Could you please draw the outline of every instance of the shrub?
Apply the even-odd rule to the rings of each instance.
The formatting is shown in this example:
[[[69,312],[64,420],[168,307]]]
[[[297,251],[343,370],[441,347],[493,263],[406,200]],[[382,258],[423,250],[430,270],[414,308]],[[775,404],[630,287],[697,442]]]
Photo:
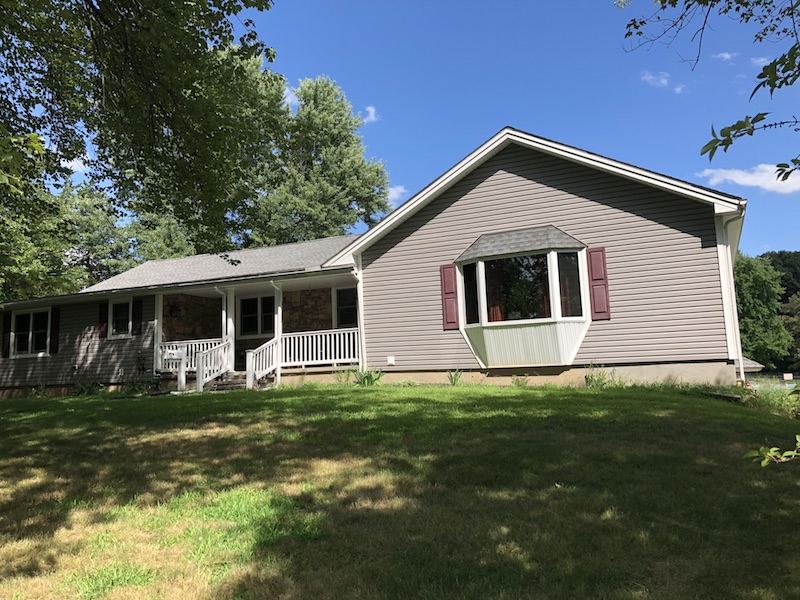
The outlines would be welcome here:
[[[379,383],[383,375],[382,370],[370,370],[366,369],[363,370],[354,371],[355,383],[360,386],[365,387],[376,385]]]
[[[456,369],[452,371],[450,370],[447,371],[447,376],[451,386],[454,386],[458,385],[460,380],[463,373],[460,369]]]

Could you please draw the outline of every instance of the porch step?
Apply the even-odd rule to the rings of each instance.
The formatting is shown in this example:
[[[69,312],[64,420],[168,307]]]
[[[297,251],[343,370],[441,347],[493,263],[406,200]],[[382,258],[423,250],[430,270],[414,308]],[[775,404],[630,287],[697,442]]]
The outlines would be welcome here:
[[[205,389],[209,391],[226,391],[242,389],[246,389],[246,374],[242,373],[238,373],[234,374],[229,374],[222,379],[214,380],[207,385]]]

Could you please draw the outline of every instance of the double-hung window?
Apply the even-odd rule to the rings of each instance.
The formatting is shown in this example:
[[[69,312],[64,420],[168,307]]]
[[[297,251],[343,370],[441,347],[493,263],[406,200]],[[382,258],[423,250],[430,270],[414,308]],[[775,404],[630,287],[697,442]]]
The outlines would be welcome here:
[[[39,356],[47,354],[50,334],[50,310],[44,310],[14,313],[11,331],[12,336],[11,347],[14,356]]]
[[[132,301],[129,299],[125,300],[111,300],[109,304],[109,339],[116,339],[130,337],[132,333]]]
[[[240,307],[239,329],[238,333],[240,337],[259,337],[272,336],[274,332],[275,300],[272,296],[265,297],[245,298],[240,300]]]

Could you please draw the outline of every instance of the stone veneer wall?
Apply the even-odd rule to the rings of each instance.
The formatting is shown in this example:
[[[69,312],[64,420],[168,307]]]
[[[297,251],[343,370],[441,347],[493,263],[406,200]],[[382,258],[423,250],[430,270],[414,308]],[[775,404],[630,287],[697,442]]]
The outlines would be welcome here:
[[[332,307],[332,293],[330,288],[298,291],[284,292],[283,299],[283,331],[287,333],[305,331],[327,330],[333,328]]]
[[[180,294],[175,295],[165,295],[163,299],[163,341],[171,341],[214,338],[222,338],[221,318],[222,298],[209,298]],[[174,307],[180,311],[180,317],[173,317],[169,314]]]

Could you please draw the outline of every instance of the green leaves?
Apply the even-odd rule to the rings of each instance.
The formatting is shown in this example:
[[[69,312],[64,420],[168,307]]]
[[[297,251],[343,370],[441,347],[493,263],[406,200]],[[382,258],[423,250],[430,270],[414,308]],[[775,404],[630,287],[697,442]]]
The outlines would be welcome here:
[[[366,158],[361,136],[356,132],[362,124],[360,117],[355,114],[343,91],[329,78],[302,80],[294,91],[297,98],[296,111],[286,105],[280,115],[280,130],[273,153],[265,163],[264,179],[260,183],[259,196],[243,210],[242,229],[249,231],[247,243],[266,245],[291,242],[343,234],[360,220],[370,225],[387,210],[388,178],[382,162]]]
[[[710,161],[718,149],[722,149],[725,153],[735,140],[746,135],[751,136],[759,129],[763,129],[775,126],[771,124],[764,124],[760,125],[766,118],[769,113],[759,113],[754,116],[747,116],[732,125],[722,128],[718,136],[713,125],[711,129],[712,133],[712,139],[704,145],[701,151],[701,155],[708,154]]]
[[[772,266],[767,258],[759,257],[755,258],[740,254],[735,262],[734,273],[742,346],[744,354],[772,369],[777,361],[788,354],[792,339],[779,315],[783,289],[780,284],[780,273]]]
[[[784,451],[777,447],[762,447],[756,450],[751,450],[744,454],[743,459],[751,458],[755,462],[760,462],[761,466],[765,467],[773,463],[779,464],[788,462],[800,458],[800,435],[796,435],[796,449]]]

